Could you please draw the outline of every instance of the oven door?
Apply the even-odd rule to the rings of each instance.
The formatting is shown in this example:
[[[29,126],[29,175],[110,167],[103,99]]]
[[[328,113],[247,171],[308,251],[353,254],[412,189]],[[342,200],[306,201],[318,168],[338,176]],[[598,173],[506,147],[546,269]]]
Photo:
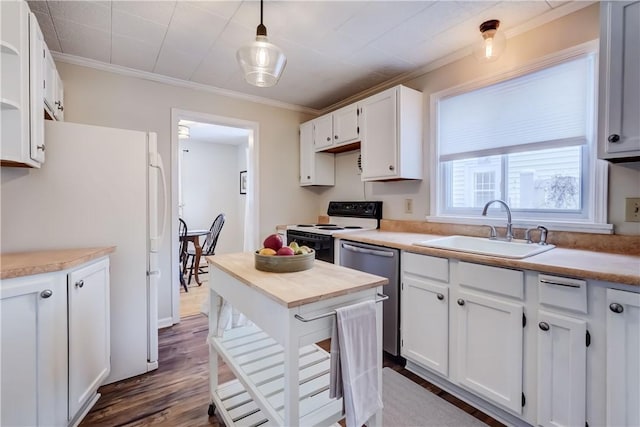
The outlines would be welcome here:
[[[332,236],[308,232],[304,232],[295,230],[287,230],[287,245],[294,241],[298,243],[301,246],[307,246],[315,251],[315,258],[324,261],[331,263],[334,263],[334,244]]]

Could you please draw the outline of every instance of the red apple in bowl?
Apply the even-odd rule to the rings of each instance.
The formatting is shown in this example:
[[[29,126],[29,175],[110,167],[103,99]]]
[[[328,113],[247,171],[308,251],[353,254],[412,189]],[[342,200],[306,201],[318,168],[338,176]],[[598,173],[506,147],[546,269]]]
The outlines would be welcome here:
[[[277,251],[277,255],[280,256],[291,256],[295,254],[294,250],[291,248],[287,246],[283,246]]]
[[[272,234],[268,236],[267,237],[263,243],[263,247],[272,249],[277,252],[279,249],[283,247],[283,243],[282,239],[279,234]]]

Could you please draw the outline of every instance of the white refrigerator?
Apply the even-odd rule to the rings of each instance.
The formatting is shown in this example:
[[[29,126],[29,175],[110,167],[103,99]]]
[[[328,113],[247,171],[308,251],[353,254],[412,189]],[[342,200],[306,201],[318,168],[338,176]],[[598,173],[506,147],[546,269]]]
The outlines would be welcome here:
[[[158,261],[158,254],[166,227],[168,198],[164,168],[157,150],[156,134],[71,123],[46,121],[45,130],[46,161],[40,169],[2,170],[1,205],[2,252],[81,247],[117,246],[110,258],[111,370],[106,384],[137,375],[158,368],[158,281],[161,271]]]

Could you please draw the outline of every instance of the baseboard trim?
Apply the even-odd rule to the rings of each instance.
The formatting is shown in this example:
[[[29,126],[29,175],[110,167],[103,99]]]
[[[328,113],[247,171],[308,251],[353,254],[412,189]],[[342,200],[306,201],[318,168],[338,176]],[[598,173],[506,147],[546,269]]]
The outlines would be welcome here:
[[[167,317],[158,320],[158,329],[160,329],[173,326],[175,324],[173,321],[173,317]]]

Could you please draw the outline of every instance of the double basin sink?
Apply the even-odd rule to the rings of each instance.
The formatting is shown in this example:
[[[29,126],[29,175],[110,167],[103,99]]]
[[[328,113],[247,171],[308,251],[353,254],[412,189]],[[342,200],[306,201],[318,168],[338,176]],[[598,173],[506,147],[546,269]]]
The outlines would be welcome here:
[[[446,237],[423,241],[413,243],[414,245],[483,255],[515,259],[520,259],[525,258],[553,249],[554,245],[544,245],[514,241],[491,240],[487,238],[454,235]]]

